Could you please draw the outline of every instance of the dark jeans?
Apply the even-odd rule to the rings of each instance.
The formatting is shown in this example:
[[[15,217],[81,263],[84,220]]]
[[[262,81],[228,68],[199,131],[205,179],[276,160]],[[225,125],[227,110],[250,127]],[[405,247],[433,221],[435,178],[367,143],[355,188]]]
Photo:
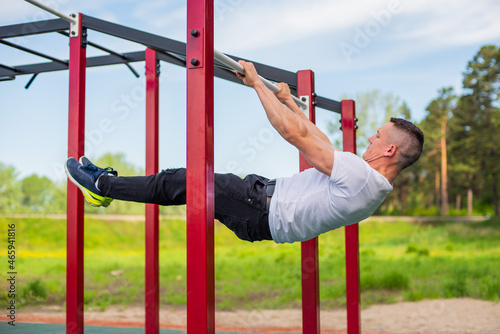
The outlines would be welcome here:
[[[254,174],[249,175],[244,179],[232,174],[215,174],[214,186],[215,200],[215,218],[232,230],[240,239],[249,241],[272,240],[268,222],[268,212],[266,208],[267,197],[266,190],[268,179]],[[99,180],[98,186],[104,196],[120,200],[149,203],[168,206],[186,204],[186,168],[165,170],[157,174],[148,176],[118,177],[103,175]]]

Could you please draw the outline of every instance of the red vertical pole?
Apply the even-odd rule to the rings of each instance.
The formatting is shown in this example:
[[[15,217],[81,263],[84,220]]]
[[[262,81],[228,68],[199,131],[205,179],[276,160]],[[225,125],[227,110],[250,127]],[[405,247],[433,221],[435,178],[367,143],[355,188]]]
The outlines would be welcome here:
[[[66,333],[84,333],[84,328],[83,316],[84,296],[84,258],[83,254],[84,244],[84,200],[81,191],[69,181],[67,187],[67,279],[66,286],[67,290],[66,305]],[[85,107],[86,51],[86,31],[80,27],[78,37],[70,37],[69,76],[69,104],[68,127],[68,156],[78,158],[84,154]],[[81,13],[79,21],[81,25]]]
[[[302,307],[303,333],[311,334],[313,333],[317,334],[320,333],[320,307],[319,284],[318,240],[318,237],[301,243],[301,257],[302,279]],[[297,72],[297,96],[309,96],[309,115],[307,115],[312,122],[315,123],[315,108],[313,104],[314,82],[314,72],[307,70]],[[300,170],[302,171],[312,167],[304,157],[300,154]]]
[[[146,242],[145,257],[145,309],[146,307],[145,318],[146,323],[145,330],[146,334],[159,334],[159,206],[154,204],[146,204],[145,215],[145,238]],[[145,52],[146,70],[146,175],[149,175],[158,173],[159,155],[159,62],[156,51],[148,48]]]
[[[188,0],[187,5],[187,153],[187,329],[188,333],[215,333],[214,256],[214,187],[213,142],[214,90],[213,21],[213,0]]]
[[[345,226],[345,241],[346,263],[346,288],[347,310],[347,324],[348,334],[359,334],[361,330],[360,303],[360,291],[359,286],[360,282],[359,263],[359,228],[358,224]],[[351,100],[344,100],[341,102],[342,118],[343,144],[344,151],[356,153],[356,135],[355,128],[356,124],[355,113],[355,103]]]

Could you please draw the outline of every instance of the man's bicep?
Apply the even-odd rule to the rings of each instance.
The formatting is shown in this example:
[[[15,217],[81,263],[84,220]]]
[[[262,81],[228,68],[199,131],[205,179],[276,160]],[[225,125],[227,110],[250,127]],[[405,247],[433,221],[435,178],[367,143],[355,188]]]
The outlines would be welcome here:
[[[331,144],[326,142],[322,139],[317,136],[313,135],[310,132],[309,135],[302,138],[300,142],[296,146],[307,161],[316,169],[330,177],[334,162],[334,153],[337,149]]]
[[[315,123],[311,122],[310,120],[302,111],[293,101],[289,104],[287,104],[287,107],[300,117],[311,133],[312,134],[318,137],[322,140],[329,144],[331,144],[331,143],[327,135],[320,130]]]

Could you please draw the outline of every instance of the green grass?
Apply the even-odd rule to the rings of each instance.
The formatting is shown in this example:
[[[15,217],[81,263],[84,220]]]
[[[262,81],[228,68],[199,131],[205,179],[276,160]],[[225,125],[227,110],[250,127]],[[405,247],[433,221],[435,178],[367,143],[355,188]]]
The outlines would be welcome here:
[[[403,300],[410,301],[433,298],[468,297],[496,301],[500,300],[500,219],[480,223],[448,222],[420,225],[401,221],[388,223],[379,221],[364,222],[360,226],[360,255],[362,300],[363,306],[378,303],[391,303]],[[222,225],[217,224],[215,261],[216,307],[220,309],[273,309],[299,307],[301,303],[300,260],[300,244],[277,245],[272,242],[258,242],[253,244],[241,241]],[[140,221],[105,221],[94,219],[85,219],[85,306],[104,309],[110,305],[142,304],[144,296],[144,223]],[[0,235],[7,236],[8,224],[16,224],[16,302],[24,306],[40,304],[65,304],[66,228],[64,219],[0,217]],[[160,229],[160,296],[162,304],[181,308],[186,302],[186,282],[185,221],[177,219],[162,219]],[[323,308],[345,307],[345,264],[343,228],[320,237],[320,260],[321,302]],[[7,302],[7,243],[1,243],[0,259],[2,263],[0,301]]]

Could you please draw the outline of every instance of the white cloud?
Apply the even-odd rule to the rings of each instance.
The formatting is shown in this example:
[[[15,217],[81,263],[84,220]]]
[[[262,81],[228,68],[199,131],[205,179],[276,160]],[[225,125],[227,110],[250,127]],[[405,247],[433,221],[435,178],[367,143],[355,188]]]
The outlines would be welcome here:
[[[486,0],[473,1],[471,0],[463,0],[457,1],[447,0],[441,1],[437,7],[434,1],[428,0],[409,3],[405,9],[404,15],[408,18],[410,26],[406,31],[395,34],[395,38],[401,39],[410,39],[423,41],[428,45],[434,47],[443,47],[468,45],[488,42],[500,38],[500,3]]]
[[[216,47],[229,53],[246,55],[250,58],[256,55],[262,55],[263,61],[276,60],[279,53],[283,57],[300,57],[308,60],[311,65],[329,59],[321,69],[349,69],[362,67],[367,68],[382,66],[437,51],[462,46],[493,42],[500,37],[500,5],[499,1],[483,0],[424,0],[416,1],[380,0],[376,1],[364,0],[352,2],[324,0],[308,1],[243,2],[239,7],[235,8],[222,21],[216,21]],[[371,27],[380,30],[355,56],[364,62],[347,62],[339,47],[343,43],[353,44],[357,33]],[[395,8],[387,24],[381,24],[375,13],[387,12]]]
[[[217,35],[217,40],[220,45],[230,45],[231,50],[242,52],[272,46],[280,45],[307,38],[314,38],[314,35],[337,30],[361,23],[368,18],[371,10],[375,10],[380,8],[379,2],[364,0],[354,6],[350,3],[342,1],[317,0],[308,2],[300,1],[260,2],[258,4],[246,2],[234,10],[222,21],[216,21]],[[359,11],[357,6],[364,6],[367,10]]]

